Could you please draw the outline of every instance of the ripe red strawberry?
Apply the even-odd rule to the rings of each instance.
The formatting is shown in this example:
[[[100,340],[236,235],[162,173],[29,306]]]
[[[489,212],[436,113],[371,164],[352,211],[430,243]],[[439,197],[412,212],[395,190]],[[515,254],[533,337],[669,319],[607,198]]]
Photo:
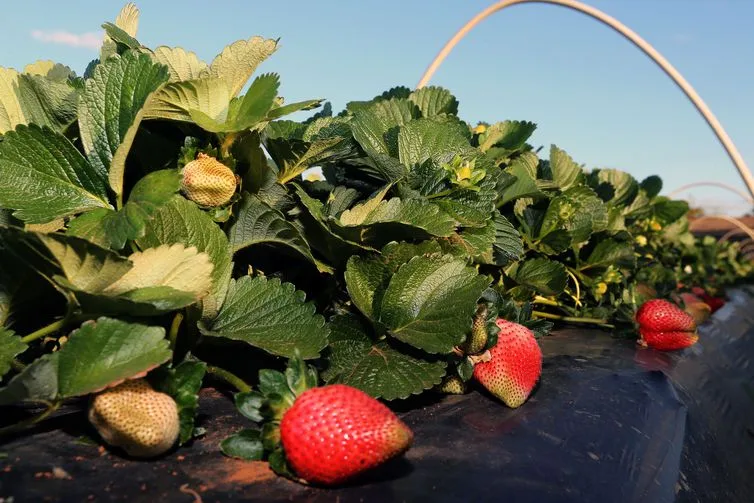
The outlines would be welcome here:
[[[409,448],[413,440],[413,433],[388,407],[360,390],[346,385],[335,384],[307,390],[297,397],[292,407],[283,415],[280,425],[281,439],[287,462],[298,476],[308,482],[323,485],[337,485],[402,453]]]
[[[676,305],[664,299],[651,299],[643,304],[638,310],[635,317],[640,327],[646,330],[661,332],[683,331],[692,332],[696,330],[696,324],[692,316],[685,312]]]
[[[532,332],[527,328],[519,324],[498,318],[496,324],[500,328],[497,344],[490,349],[490,361],[481,361],[475,365],[473,375],[475,379],[489,391],[511,408],[519,407],[526,401],[540,377],[542,366],[542,352]]]
[[[692,292],[700,298],[704,302],[710,307],[712,313],[713,313],[722,307],[726,302],[724,297],[718,297],[710,295],[707,291],[700,287],[693,287]]]
[[[665,332],[640,329],[641,338],[639,342],[642,346],[647,346],[660,351],[669,351],[682,349],[690,346],[698,341],[698,336],[695,332],[679,331],[669,331]]]

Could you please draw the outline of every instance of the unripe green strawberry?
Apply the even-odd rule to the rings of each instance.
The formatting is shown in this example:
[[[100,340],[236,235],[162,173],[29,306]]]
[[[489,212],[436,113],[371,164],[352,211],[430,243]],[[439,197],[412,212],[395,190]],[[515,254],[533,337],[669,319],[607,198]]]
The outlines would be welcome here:
[[[187,198],[202,206],[211,207],[220,206],[229,202],[236,190],[237,182],[235,174],[229,168],[212,157],[199,152],[197,159],[186,164],[182,172],[181,190]]]
[[[490,361],[481,361],[475,365],[473,375],[476,381],[511,408],[519,407],[526,401],[540,377],[542,368],[542,352],[531,330],[519,324],[499,319],[495,322],[500,329],[497,344],[489,350]]]
[[[170,395],[155,391],[145,379],[133,379],[103,391],[94,397],[89,408],[89,419],[100,435],[109,444],[123,449],[130,455],[136,457],[155,457],[167,451],[175,444],[179,434],[180,426],[177,405]]]
[[[467,390],[467,385],[459,376],[455,375],[451,375],[445,377],[441,383],[438,388],[439,391],[446,394],[451,394],[458,395],[465,394]]]
[[[338,485],[407,451],[413,441],[413,433],[388,407],[362,391],[346,385],[336,384],[308,389],[299,395],[291,407],[284,414],[280,423],[280,436],[286,460],[297,476],[308,482],[323,485]]]
[[[480,304],[473,319],[471,332],[467,340],[464,344],[462,348],[466,354],[476,354],[480,352],[485,348],[488,339],[487,326],[487,320],[488,308],[486,304]]]

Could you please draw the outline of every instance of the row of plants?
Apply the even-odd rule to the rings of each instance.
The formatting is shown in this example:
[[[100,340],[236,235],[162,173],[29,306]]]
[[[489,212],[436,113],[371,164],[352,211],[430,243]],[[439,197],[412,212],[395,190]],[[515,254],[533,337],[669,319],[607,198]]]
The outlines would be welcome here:
[[[2,431],[16,431],[46,418],[67,400],[90,396],[89,417],[102,439],[134,456],[157,456],[202,434],[194,425],[199,393],[208,373],[233,385],[239,412],[260,426],[237,433],[221,444],[226,455],[268,460],[278,472],[303,481],[334,485],[409,448],[413,434],[383,403],[429,392],[464,393],[473,379],[512,408],[524,404],[540,378],[542,355],[536,340],[561,322],[605,328],[605,336],[636,338],[662,349],[678,349],[696,341],[690,336],[673,348],[663,346],[662,333],[695,332],[696,323],[662,305],[674,322],[659,327],[655,318],[638,321],[654,334],[650,340],[637,332],[637,308],[651,298],[677,298],[682,308],[692,290],[717,308],[726,286],[751,279],[752,263],[743,259],[738,244],[697,238],[689,232],[688,203],[663,197],[660,177],[638,180],[622,170],[585,168],[555,145],[544,151],[528,142],[536,126],[523,120],[471,125],[459,118],[459,102],[447,89],[397,87],[369,100],[351,102],[337,114],[320,98],[287,104],[279,94],[279,75],[269,73],[250,78],[277,47],[277,41],[255,37],[230,44],[209,64],[182,48],[144,46],[135,39],[139,11],[130,3],[106,29],[101,53],[81,77],[60,63],[36,62],[22,71],[0,70],[0,405],[42,404],[42,411]],[[314,442],[349,430],[344,418],[360,417],[366,433],[346,447]],[[291,113],[317,109],[304,120],[285,119]]]

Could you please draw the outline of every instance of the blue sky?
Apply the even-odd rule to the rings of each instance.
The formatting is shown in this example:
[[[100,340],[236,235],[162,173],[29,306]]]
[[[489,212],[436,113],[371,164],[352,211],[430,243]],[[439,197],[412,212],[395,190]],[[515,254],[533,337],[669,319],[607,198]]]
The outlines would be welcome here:
[[[548,146],[554,142],[586,166],[622,168],[640,178],[656,173],[664,177],[666,193],[690,181],[717,180],[745,188],[722,148],[689,102],[651,61],[608,28],[581,15],[559,7],[537,4],[516,6],[491,17],[469,34],[451,54],[430,83],[448,87],[461,101],[460,115],[467,121],[529,120],[539,124],[532,143]],[[438,50],[465,21],[490,4],[490,0],[271,1],[143,0],[137,3],[142,13],[138,39],[147,46],[183,46],[208,61],[229,42],[255,35],[281,39],[280,49],[259,70],[281,73],[281,90],[287,101],[321,97],[331,100],[336,111],[349,101],[367,99],[395,85],[414,86]],[[688,79],[719,118],[746,159],[754,168],[754,35],[754,0],[589,0],[590,4],[621,20],[655,46]],[[40,58],[66,63],[80,73],[97,54],[90,40],[100,36],[100,23],[112,20],[125,2],[105,0],[50,1],[46,0],[7,0],[4,9],[0,66],[19,68]],[[713,188],[688,192],[695,202],[736,214],[748,207],[735,196]]]

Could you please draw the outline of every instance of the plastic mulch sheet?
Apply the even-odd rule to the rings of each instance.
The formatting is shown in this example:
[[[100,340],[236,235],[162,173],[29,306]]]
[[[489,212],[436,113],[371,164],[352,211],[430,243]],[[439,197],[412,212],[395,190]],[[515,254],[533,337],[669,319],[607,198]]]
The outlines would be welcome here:
[[[545,358],[543,380],[527,405],[512,411],[477,389],[465,396],[422,398],[420,402],[398,404],[399,412],[415,433],[415,444],[405,457],[351,486],[331,491],[302,486],[274,476],[262,462],[246,462],[225,458],[218,450],[218,441],[248,423],[234,411],[231,399],[212,389],[202,392],[201,413],[208,434],[191,445],[152,462],[134,461],[80,439],[90,431],[84,414],[70,407],[31,434],[0,443],[0,501],[77,501],[186,502],[198,501],[405,502],[674,502],[754,502],[754,343],[754,299],[737,290],[731,301],[700,329],[700,343],[682,352],[662,353],[638,348],[630,341],[615,340],[599,330],[567,329],[541,340]]]

